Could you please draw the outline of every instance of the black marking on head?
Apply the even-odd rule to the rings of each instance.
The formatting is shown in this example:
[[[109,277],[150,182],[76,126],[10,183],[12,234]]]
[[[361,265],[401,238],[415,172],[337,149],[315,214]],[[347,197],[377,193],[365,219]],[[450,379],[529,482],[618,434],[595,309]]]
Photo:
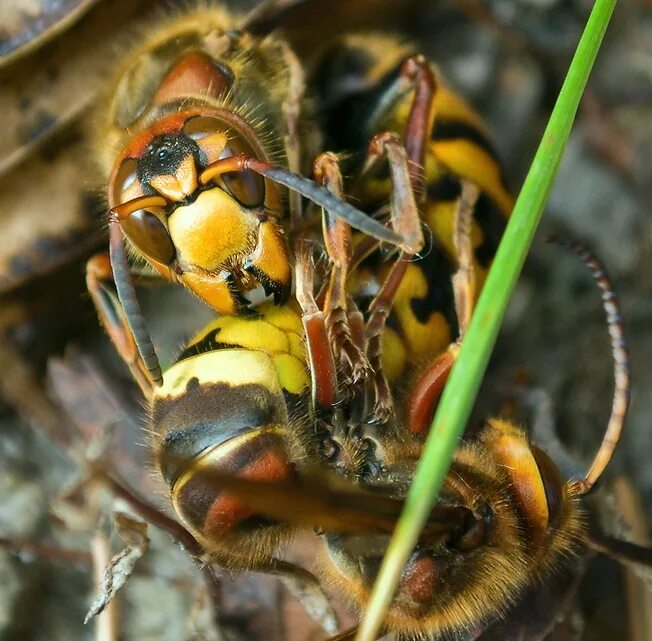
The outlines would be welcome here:
[[[189,155],[193,157],[198,167],[202,165],[202,153],[196,142],[184,134],[162,134],[153,138],[141,157],[137,159],[137,175],[143,185],[150,187],[150,181],[157,176],[174,175],[182,163]]]

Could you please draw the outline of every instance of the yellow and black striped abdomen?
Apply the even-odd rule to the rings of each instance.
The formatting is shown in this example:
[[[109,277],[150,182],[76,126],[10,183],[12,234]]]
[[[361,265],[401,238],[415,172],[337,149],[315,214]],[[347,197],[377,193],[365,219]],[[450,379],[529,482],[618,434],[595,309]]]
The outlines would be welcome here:
[[[166,379],[177,368],[188,372],[190,368],[199,370],[204,368],[203,360],[195,360],[191,366],[184,365],[184,361],[207,354],[220,352],[226,350],[241,350],[266,354],[270,359],[283,392],[290,395],[301,395],[311,382],[307,372],[302,320],[297,308],[291,304],[279,306],[265,303],[255,308],[258,316],[254,318],[221,316],[206,326],[189,342],[180,355],[175,365],[166,374]],[[216,370],[206,358],[206,366],[212,371]],[[231,372],[231,368],[224,362],[225,372]],[[233,376],[237,377],[240,373],[233,367]]]
[[[288,402],[301,397],[311,383],[305,362],[300,316],[289,306],[261,305],[259,318],[220,317],[208,325],[186,346],[176,363],[165,372],[163,385],[155,390],[151,403],[151,427],[159,438],[155,447],[161,472],[170,489],[175,509],[186,525],[208,550],[223,556],[222,561],[235,567],[247,565],[258,560],[262,550],[269,550],[269,543],[278,543],[286,528],[255,513],[236,497],[220,489],[210,478],[210,470],[256,480],[275,481],[289,480],[295,473],[293,462],[301,452],[301,444],[289,428]],[[247,538],[233,550],[234,538]]]
[[[481,192],[474,216],[471,234],[475,255],[476,282],[482,285],[513,205],[513,199],[505,184],[503,172],[481,119],[463,99],[447,87],[433,67],[437,80],[431,115],[432,127],[427,136],[424,161],[425,197],[420,216],[429,229],[426,235],[431,241],[409,267],[395,300],[386,338],[387,373],[400,373],[403,363],[413,359],[426,360],[441,352],[458,334],[451,281],[458,264],[453,237],[456,203],[461,191],[461,179],[469,180],[479,187]],[[323,122],[329,144],[350,159],[346,172],[353,177],[345,190],[368,211],[375,212],[389,201],[391,185],[388,171],[384,169],[359,175],[368,141],[377,133],[388,130],[405,136],[415,91],[407,88],[401,72],[404,61],[416,52],[413,47],[391,36],[374,34],[344,36],[325,53],[316,68],[313,85],[324,106]],[[388,270],[377,253],[353,275],[351,292],[373,292],[385,278]]]
[[[438,86],[434,106],[435,113],[434,124],[426,157],[426,178],[427,198],[423,217],[437,241],[451,258],[455,258],[453,235],[455,204],[460,192],[459,178],[468,179],[480,188],[481,194],[474,213],[472,239],[480,282],[484,281],[486,270],[492,259],[513,206],[513,198],[506,185],[502,168],[482,122],[465,102],[445,86]],[[402,106],[400,113],[405,111],[406,106]]]

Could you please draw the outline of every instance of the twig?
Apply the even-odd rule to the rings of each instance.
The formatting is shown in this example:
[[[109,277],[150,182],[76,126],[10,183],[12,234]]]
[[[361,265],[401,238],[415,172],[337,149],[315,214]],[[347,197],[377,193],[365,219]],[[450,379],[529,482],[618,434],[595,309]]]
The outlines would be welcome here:
[[[109,602],[101,613],[96,617],[95,630],[95,641],[118,641],[119,636],[118,629],[118,615],[117,600],[114,598]],[[111,554],[107,536],[99,530],[92,539],[90,545],[93,564],[94,581],[97,590],[101,584],[105,568],[109,565],[111,558]]]
[[[137,492],[130,487],[115,471],[96,470],[95,476],[100,480],[117,496],[123,499],[144,519],[149,523],[167,532],[195,558],[200,558],[204,551],[201,545],[187,529],[174,519],[168,516],[139,496]]]
[[[0,546],[17,553],[31,554],[50,559],[68,561],[90,565],[93,560],[91,554],[83,550],[70,549],[51,544],[44,543],[22,539],[17,539],[0,537]]]

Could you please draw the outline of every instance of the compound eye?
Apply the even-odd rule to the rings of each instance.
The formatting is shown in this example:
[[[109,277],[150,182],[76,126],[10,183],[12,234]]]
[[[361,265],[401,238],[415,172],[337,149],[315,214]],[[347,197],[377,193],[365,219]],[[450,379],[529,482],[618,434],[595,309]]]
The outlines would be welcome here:
[[[250,170],[225,173],[221,175],[223,185],[234,198],[243,205],[250,208],[259,207],[263,205],[265,197],[265,185],[264,178],[260,175]],[[248,143],[243,138],[233,138],[228,141],[220,157],[221,159],[237,155],[244,154],[250,157],[256,157],[254,151]]]
[[[163,224],[153,213],[143,210],[138,210],[120,222],[124,232],[132,243],[145,255],[155,261],[165,265],[170,265],[175,260],[176,250],[167,230]]]
[[[223,134],[225,137],[228,125],[220,119],[212,116],[206,116],[198,115],[188,118],[184,123],[182,129],[183,133],[193,140],[200,141],[214,134]]]
[[[534,445],[531,450],[540,473],[545,493],[548,510],[548,515],[549,525],[553,527],[559,525],[563,514],[563,507],[564,503],[562,493],[564,482],[558,469],[554,463],[544,451]]]
[[[137,161],[132,158],[127,158],[121,165],[116,173],[111,186],[111,206],[115,206],[142,195],[142,189],[138,178],[137,169]]]
[[[195,116],[186,120],[182,129],[183,133],[193,140],[200,141],[211,135],[225,131],[226,126],[224,122],[216,118],[208,116]]]
[[[206,156],[209,163],[221,159],[243,154],[250,157],[258,157],[254,149],[239,133],[226,123],[218,118],[210,116],[196,116],[187,120],[183,127],[183,132],[197,143]],[[250,170],[225,173],[220,176],[222,182],[222,186],[243,206],[254,208],[263,205],[265,197],[265,183],[263,177]],[[225,137],[229,140],[224,144]],[[219,156],[215,157],[219,151]]]

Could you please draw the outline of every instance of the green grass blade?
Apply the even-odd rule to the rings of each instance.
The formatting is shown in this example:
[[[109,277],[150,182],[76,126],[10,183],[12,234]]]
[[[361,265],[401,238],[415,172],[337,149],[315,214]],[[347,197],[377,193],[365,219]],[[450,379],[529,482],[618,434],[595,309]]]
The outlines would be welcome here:
[[[415,545],[421,530],[436,499],[467,421],[502,321],[512,291],[516,283],[554,180],[579,102],[615,5],[615,0],[596,0],[541,142],[517,200],[515,207],[478,302],[458,357],[440,402],[422,457],[406,499],[405,506],[390,543],[355,641],[374,641],[393,597],[403,567]]]

